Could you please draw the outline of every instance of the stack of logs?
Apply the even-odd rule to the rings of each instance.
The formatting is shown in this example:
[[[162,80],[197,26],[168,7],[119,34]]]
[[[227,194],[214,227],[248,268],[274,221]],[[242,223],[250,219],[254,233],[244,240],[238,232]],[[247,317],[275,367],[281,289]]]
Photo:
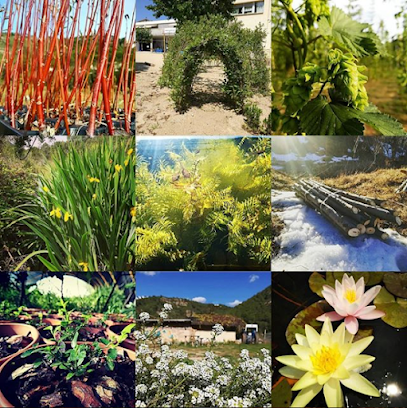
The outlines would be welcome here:
[[[357,237],[364,234],[370,235],[385,240],[389,238],[388,234],[380,230],[380,226],[385,222],[395,225],[402,225],[401,219],[394,214],[394,211],[382,207],[383,200],[358,195],[334,188],[313,180],[302,180],[293,187],[297,196],[301,198],[311,207],[320,213],[337,227],[342,232],[348,237]]]

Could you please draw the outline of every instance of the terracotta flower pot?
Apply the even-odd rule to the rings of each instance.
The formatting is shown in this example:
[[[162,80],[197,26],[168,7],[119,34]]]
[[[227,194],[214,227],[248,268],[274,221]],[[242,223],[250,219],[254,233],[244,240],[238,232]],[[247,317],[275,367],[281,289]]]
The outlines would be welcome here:
[[[63,316],[58,314],[47,314],[47,316],[46,314],[47,318],[56,319],[62,320],[63,318]]]
[[[39,342],[40,336],[38,330],[34,327],[26,324],[18,323],[0,323],[0,337],[7,337],[15,335],[27,336],[29,333],[32,340],[27,346],[23,348],[19,351],[11,355],[6,357],[0,358],[0,366],[13,357],[27,350],[35,344]]]
[[[43,331],[45,327],[52,326],[57,326],[61,325],[61,320],[57,319],[49,318],[44,318],[42,321],[44,325],[41,329],[39,329],[42,340],[45,344],[49,345],[54,344],[54,340],[50,340],[44,337],[42,331]]]
[[[107,328],[106,331],[107,335],[109,339],[113,340],[119,336],[121,332],[128,324],[124,323],[115,323]],[[135,351],[135,340],[128,338],[122,342],[121,346],[129,350]]]
[[[7,380],[10,376],[13,371],[25,364],[30,363],[36,360],[39,356],[33,355],[28,357],[22,360],[20,353],[17,355],[15,355],[11,358],[7,360],[7,362],[0,367],[0,407],[9,408],[14,408],[15,406],[9,401],[5,395],[5,385]],[[121,354],[126,355],[130,360],[135,361],[136,356],[134,352],[118,346],[118,353]],[[78,342],[78,344],[86,344],[91,345],[91,342]],[[101,344],[101,348],[107,353],[107,348]],[[70,346],[71,342],[66,342],[67,345]],[[46,347],[46,345],[41,345],[37,347]]]

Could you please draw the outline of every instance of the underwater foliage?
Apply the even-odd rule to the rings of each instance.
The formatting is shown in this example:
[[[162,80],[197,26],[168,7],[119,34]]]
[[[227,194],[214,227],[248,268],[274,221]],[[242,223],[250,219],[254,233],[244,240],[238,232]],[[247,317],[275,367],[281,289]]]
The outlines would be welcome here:
[[[239,144],[229,140],[205,141],[205,148],[190,151],[184,145],[179,153],[169,152],[167,161],[162,160],[156,170],[150,170],[147,161],[140,157],[137,161],[136,172],[136,209],[137,215],[136,226],[136,265],[139,270],[148,267],[148,263],[160,260],[171,268],[191,270],[213,267],[220,269],[232,269],[244,266],[259,267],[269,265],[271,252],[270,224],[271,218],[270,195],[270,185],[271,151],[270,140],[260,138],[253,140],[243,139]]]

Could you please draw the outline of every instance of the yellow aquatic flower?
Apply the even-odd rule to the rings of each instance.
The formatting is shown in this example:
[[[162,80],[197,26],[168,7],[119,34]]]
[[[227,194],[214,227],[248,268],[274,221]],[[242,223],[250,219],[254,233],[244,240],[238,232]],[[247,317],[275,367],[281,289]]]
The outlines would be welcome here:
[[[128,166],[129,162],[129,159],[126,159],[124,162],[125,166]]]
[[[94,200],[97,198],[97,194],[93,194],[92,197],[93,201]]]
[[[53,207],[53,209],[50,213],[50,214],[51,217],[56,216],[59,220],[62,216],[62,214],[60,208],[56,207],[58,208]]]
[[[88,177],[88,178],[90,182],[90,183],[97,182],[95,183],[100,183],[100,179],[93,177]]]
[[[129,156],[133,153],[134,149],[130,148],[132,149],[130,149],[127,151],[127,155],[129,155]]]
[[[136,215],[136,207],[132,207],[130,213],[132,217],[135,217]]]
[[[305,325],[305,336],[296,332],[295,336],[298,344],[292,345],[292,349],[296,355],[289,355],[276,357],[277,361],[286,365],[279,371],[283,376],[293,379],[298,379],[292,389],[294,391],[300,391],[292,403],[291,407],[306,407],[311,400],[322,390],[328,407],[344,407],[344,400],[341,385],[368,396],[379,397],[380,393],[377,388],[359,373],[368,370],[376,357],[361,354],[369,345],[375,337],[369,336],[353,343],[354,336],[345,329],[345,323],[341,324],[334,333],[330,318],[326,318],[320,334],[309,325]]]
[[[120,172],[123,168],[121,165],[117,164],[115,166],[115,170],[116,172]]]
[[[47,193],[49,192],[49,188],[47,186],[43,186],[43,191]]]
[[[89,272],[89,264],[85,262],[80,262],[79,265],[80,266],[82,267],[83,271],[87,272],[88,270]]]
[[[69,219],[73,220],[73,215],[68,212],[65,212],[64,219],[65,222],[68,222]]]

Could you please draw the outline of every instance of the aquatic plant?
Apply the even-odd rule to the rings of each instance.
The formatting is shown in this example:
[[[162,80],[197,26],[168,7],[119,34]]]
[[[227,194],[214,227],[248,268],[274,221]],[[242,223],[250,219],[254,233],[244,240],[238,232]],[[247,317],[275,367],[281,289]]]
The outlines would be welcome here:
[[[334,333],[330,318],[326,318],[320,334],[309,325],[305,325],[305,336],[298,333],[296,335],[297,344],[291,346],[296,356],[290,355],[275,357],[278,361],[286,366],[279,370],[283,376],[293,379],[298,379],[292,389],[294,391],[300,391],[292,403],[291,407],[306,407],[311,400],[322,390],[328,407],[344,407],[344,400],[341,385],[360,393],[378,398],[380,394],[377,388],[359,373],[368,370],[376,357],[361,354],[373,340],[373,336],[366,337],[353,343],[353,335],[345,330],[345,323],[341,324]]]
[[[335,289],[326,285],[323,286],[322,294],[327,302],[334,308],[334,311],[325,313],[316,319],[324,322],[327,318],[331,321],[336,321],[345,319],[345,324],[348,331],[353,335],[357,333],[359,326],[358,319],[365,320],[372,320],[380,318],[386,314],[383,311],[377,310],[375,305],[367,306],[379,293],[381,289],[381,285],[376,285],[365,292],[365,287],[364,278],[362,277],[355,283],[354,278],[344,274],[341,284],[337,279],[335,282]]]
[[[29,228],[23,233],[30,241],[28,248],[29,253],[16,269],[22,268],[28,259],[36,256],[49,271],[67,270],[72,271],[122,271],[131,269],[134,264],[135,225],[133,211],[135,204],[135,156],[133,146],[133,138],[105,138],[98,142],[71,142],[65,152],[60,148],[54,160],[49,177],[40,176],[40,184],[34,197],[26,197],[26,203],[14,209],[14,223],[21,223]]]
[[[271,159],[270,139],[258,139],[248,149],[243,147],[243,142],[239,144],[228,140],[205,141],[205,146],[194,151],[190,151],[184,146],[179,153],[168,152],[168,161],[161,160],[157,170],[150,170],[147,162],[141,158],[137,161],[136,196],[137,225],[136,238],[136,263],[141,269],[150,261],[159,259],[165,260],[170,267],[180,267],[190,270],[205,267],[208,262],[222,268],[229,267],[234,261],[240,265],[266,265],[270,260],[271,249],[270,228],[271,213],[270,202],[270,175]]]

